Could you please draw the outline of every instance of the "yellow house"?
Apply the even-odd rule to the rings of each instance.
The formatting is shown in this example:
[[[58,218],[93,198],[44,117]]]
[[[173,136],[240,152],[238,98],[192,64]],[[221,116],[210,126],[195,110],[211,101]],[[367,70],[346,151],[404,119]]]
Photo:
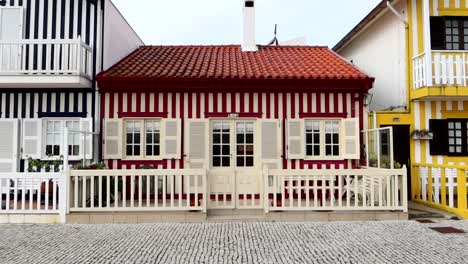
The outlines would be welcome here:
[[[335,46],[334,50],[377,79],[369,97],[369,126],[373,128],[391,126],[394,132],[393,136],[395,160],[411,167],[411,199],[468,218],[467,199],[468,143],[468,0],[395,0],[381,2],[351,31]]]

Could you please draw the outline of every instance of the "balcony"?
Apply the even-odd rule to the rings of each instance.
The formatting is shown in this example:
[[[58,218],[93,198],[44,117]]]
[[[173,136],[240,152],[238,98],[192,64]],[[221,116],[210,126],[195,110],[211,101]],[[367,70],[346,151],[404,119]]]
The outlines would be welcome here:
[[[93,76],[93,51],[91,47],[87,45],[79,39],[72,40],[30,40],[8,41],[0,41],[0,88],[87,88],[91,87]]]
[[[455,97],[468,96],[468,52],[462,51],[431,51],[431,62],[427,63],[427,57],[425,53],[423,53],[413,58],[413,86],[414,90],[413,97],[415,99],[434,97],[442,97],[446,96]],[[430,69],[427,69],[428,65],[432,65]]]

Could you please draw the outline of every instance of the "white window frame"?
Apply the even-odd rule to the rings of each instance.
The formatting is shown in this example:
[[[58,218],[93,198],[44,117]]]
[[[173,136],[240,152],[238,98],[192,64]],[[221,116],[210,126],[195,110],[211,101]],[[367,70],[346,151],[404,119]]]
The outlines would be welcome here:
[[[42,142],[43,142],[41,150],[43,160],[54,160],[59,158],[64,155],[64,150],[68,152],[68,142],[66,146],[63,145],[63,140],[62,136],[63,130],[67,122],[78,122],[78,129],[80,126],[81,118],[68,118],[64,119],[56,118],[43,118],[43,124],[44,128],[43,129]],[[47,134],[48,136],[47,127],[49,122],[60,122],[60,142],[59,147],[60,145],[59,155],[47,155]],[[69,132],[69,141],[72,135],[77,135],[78,133],[80,143],[79,144],[79,148],[78,155],[69,155],[69,160],[82,160],[82,155],[80,154],[84,147],[82,143],[80,133],[74,132]]]
[[[130,118],[128,119],[124,119],[123,124],[123,159],[128,160],[163,160],[163,143],[162,145],[163,138],[162,134],[163,130],[163,120],[158,118],[154,118],[148,119],[149,118],[141,119]],[[127,155],[127,124],[130,122],[139,122],[141,125],[140,148],[140,155],[136,156],[132,155],[132,156]],[[146,122],[155,122],[159,123],[159,155],[155,156],[156,155],[146,155]]]
[[[343,154],[344,148],[342,142],[342,138],[344,137],[343,132],[341,128],[342,122],[343,119],[329,118],[321,118],[313,119],[309,118],[304,120],[304,136],[305,160],[343,160]],[[320,155],[307,155],[307,124],[310,122],[320,122]],[[339,155],[335,156],[326,156],[326,122],[338,122],[338,130],[339,138],[338,142],[339,150]]]

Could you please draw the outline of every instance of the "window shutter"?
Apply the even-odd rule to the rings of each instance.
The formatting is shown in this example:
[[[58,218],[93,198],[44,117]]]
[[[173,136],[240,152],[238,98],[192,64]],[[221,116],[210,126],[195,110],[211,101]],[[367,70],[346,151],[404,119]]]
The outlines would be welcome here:
[[[25,159],[31,158],[34,159],[41,159],[43,155],[42,150],[42,141],[43,123],[41,119],[23,119],[23,125],[22,129],[23,133],[22,140],[22,158]],[[45,157],[45,152],[44,155]]]
[[[162,123],[163,123],[162,144],[162,151],[164,159],[181,159],[181,119],[164,119]]]
[[[287,159],[305,159],[305,143],[304,145],[305,140],[304,121],[300,119],[296,119],[292,120],[287,120]]]
[[[16,172],[18,168],[18,163],[19,161],[18,156],[19,124],[19,119],[9,119],[7,120],[0,120],[0,172]]]
[[[443,17],[432,17],[430,18],[431,38],[431,46],[433,50],[445,50],[445,21]]]
[[[279,169],[279,162],[281,158],[281,135],[280,124],[279,120],[261,120],[261,147],[262,159],[263,165],[267,165],[269,169]]]
[[[433,155],[444,155],[448,154],[448,125],[447,120],[441,120],[431,119],[433,120],[429,120],[429,124],[430,130],[433,134],[433,138],[430,142],[430,154]]]
[[[122,135],[123,131],[123,121],[120,119],[105,119],[104,122],[104,152],[103,150],[104,155],[104,159],[122,159],[122,143],[123,139]]]
[[[208,120],[189,120],[187,129],[186,134],[186,153],[185,155],[189,164],[190,168],[204,168],[204,165],[207,163],[208,159],[209,133],[208,135]]]
[[[93,141],[94,135],[92,134],[86,134],[86,143],[85,140],[85,135],[81,133],[81,137],[80,156],[81,158],[83,154],[84,149],[86,151],[85,155],[85,159],[93,159]],[[80,119],[80,131],[85,131],[91,133],[93,132],[92,126],[93,122],[93,118],[87,118],[85,119]],[[68,147],[64,148],[68,150]]]
[[[343,159],[360,159],[360,138],[359,119],[355,118],[348,119],[343,119],[342,122],[342,147]]]

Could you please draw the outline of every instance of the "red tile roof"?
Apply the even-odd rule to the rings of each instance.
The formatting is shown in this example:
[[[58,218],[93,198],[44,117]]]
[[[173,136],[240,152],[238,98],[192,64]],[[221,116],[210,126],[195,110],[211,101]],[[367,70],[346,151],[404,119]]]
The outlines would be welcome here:
[[[121,79],[128,78],[158,78],[162,79],[175,78],[234,79],[278,79],[337,80],[360,80],[373,81],[370,77],[326,47],[308,46],[259,46],[258,52],[242,52],[239,45],[228,45],[224,46],[145,46],[140,48],[99,76],[98,80],[112,79],[113,77]]]

